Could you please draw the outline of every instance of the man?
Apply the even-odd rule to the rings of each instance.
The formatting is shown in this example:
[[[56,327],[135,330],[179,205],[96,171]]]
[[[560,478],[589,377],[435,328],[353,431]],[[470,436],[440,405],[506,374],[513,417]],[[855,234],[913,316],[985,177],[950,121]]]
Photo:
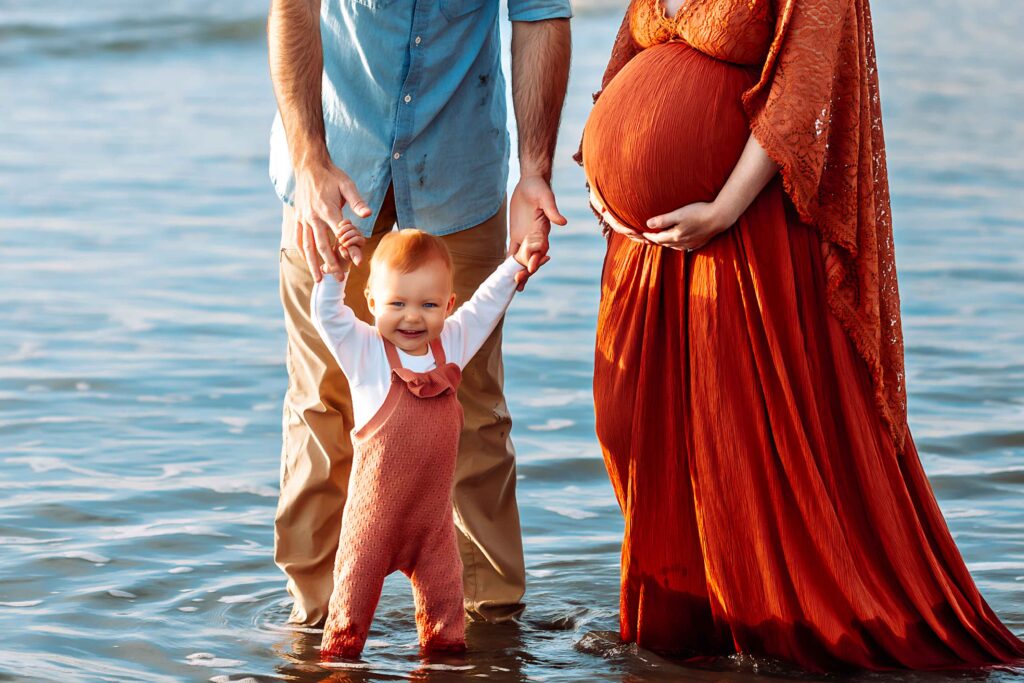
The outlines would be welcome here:
[[[365,264],[382,235],[396,227],[415,227],[443,237],[453,254],[457,298],[463,302],[529,232],[540,231],[545,251],[550,223],[565,224],[550,188],[551,163],[569,71],[569,0],[507,0],[512,27],[512,90],[519,137],[520,179],[504,213],[509,154],[504,79],[501,69],[497,0],[324,0],[272,0],[268,24],[270,68],[279,110],[271,141],[271,175],[284,205],[280,281],[288,338],[289,385],[284,405],[281,493],[275,523],[275,560],[288,577],[288,589],[294,600],[290,622],[318,626],[325,618],[351,462],[351,404],[346,380],[314,329],[308,312],[312,282],[340,268],[332,229],[346,216],[370,238],[360,257]],[[494,622],[513,619],[521,612],[525,575],[515,488],[514,452],[509,438],[510,420],[504,397],[500,325],[464,372],[459,398],[466,413],[453,496],[464,570],[465,607],[471,616]],[[364,296],[366,267],[349,274],[345,301],[368,320]]]

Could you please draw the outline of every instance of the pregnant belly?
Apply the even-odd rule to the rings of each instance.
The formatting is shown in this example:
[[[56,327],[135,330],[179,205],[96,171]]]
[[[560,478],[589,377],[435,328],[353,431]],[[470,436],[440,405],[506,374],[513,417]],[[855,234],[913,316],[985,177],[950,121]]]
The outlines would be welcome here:
[[[648,219],[694,202],[713,200],[724,184],[742,152],[749,134],[749,125],[741,103],[741,94],[756,82],[756,71],[712,58],[680,42],[659,44],[638,54],[612,80],[597,101],[586,124],[583,139],[584,170],[590,185],[614,217],[628,226],[643,230]]]

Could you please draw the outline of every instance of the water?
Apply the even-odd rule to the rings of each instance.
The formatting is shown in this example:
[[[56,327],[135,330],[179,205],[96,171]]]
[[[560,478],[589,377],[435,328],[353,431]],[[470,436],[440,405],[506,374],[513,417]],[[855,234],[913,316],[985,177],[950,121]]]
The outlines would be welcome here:
[[[319,634],[286,631],[287,597],[271,555],[279,448],[280,402],[285,385],[283,324],[276,293],[278,209],[266,177],[266,145],[273,108],[262,35],[266,0],[129,2],[50,0],[44,8],[0,0],[0,492],[0,679],[84,680],[467,680],[521,681],[762,680],[791,675],[768,662],[737,658],[714,670],[684,669],[601,635],[616,628],[618,552],[622,523],[596,447],[589,384],[601,242],[586,205],[581,172],[570,160],[618,22],[610,3],[578,8],[573,73],[556,168],[556,189],[570,225],[555,236],[552,262],[512,307],[506,333],[508,389],[520,459],[520,500],[530,581],[526,617],[521,627],[471,626],[469,658],[423,664],[417,657],[408,585],[402,577],[388,580],[363,669],[326,670],[316,663]],[[875,13],[903,293],[912,427],[944,512],[982,592],[1013,631],[1024,634],[1024,259],[1024,119],[1023,6],[1014,0],[876,2]],[[864,676],[868,680],[941,681],[948,676]],[[993,672],[956,678],[1010,680],[1023,674]]]

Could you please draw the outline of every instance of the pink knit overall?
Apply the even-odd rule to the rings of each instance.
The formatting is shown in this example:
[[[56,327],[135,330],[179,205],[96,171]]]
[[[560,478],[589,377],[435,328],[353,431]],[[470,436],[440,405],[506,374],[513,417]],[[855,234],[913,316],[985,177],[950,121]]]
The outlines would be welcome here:
[[[419,374],[402,367],[393,343],[383,340],[391,370],[391,384],[383,405],[367,424],[352,434],[354,455],[334,574],[335,583],[323,636],[321,657],[355,659],[361,654],[386,576],[399,569],[411,579],[420,644],[425,649],[463,650],[464,646],[464,620],[462,570],[453,518],[452,493],[457,450],[464,417],[456,393],[462,375],[459,366],[447,362],[439,339],[430,344],[436,368]]]

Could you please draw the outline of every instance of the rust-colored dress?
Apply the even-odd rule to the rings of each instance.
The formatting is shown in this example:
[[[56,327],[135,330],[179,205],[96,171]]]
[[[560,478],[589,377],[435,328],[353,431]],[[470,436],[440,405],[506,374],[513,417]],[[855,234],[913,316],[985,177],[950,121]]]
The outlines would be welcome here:
[[[873,43],[866,0],[687,0],[675,17],[666,17],[657,0],[632,1],[580,148],[589,183],[615,218],[641,228],[648,217],[717,195],[752,132],[782,169],[733,226],[693,253],[634,243],[611,232],[602,279],[594,379],[597,430],[609,474],[627,523],[622,552],[620,635],[645,647],[688,657],[743,652],[782,659],[811,670],[963,667],[1022,661],[1024,644],[1006,629],[980,595],[945,524],[906,426],[900,323]]]

